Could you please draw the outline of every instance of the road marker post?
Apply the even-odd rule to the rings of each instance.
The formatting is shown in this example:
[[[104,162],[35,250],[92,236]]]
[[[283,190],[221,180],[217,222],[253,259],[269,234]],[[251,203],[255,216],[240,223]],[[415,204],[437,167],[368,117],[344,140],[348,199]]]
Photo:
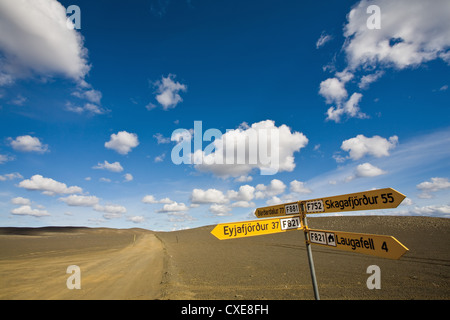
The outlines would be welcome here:
[[[305,243],[307,251],[307,254],[310,270],[314,294],[314,296],[316,300],[320,300],[319,292],[317,282],[315,271],[314,263],[313,259],[311,246],[310,235],[308,231],[307,221],[306,214],[303,209],[303,204],[300,204],[301,209],[302,207],[302,212],[301,216],[304,234],[305,239]]]

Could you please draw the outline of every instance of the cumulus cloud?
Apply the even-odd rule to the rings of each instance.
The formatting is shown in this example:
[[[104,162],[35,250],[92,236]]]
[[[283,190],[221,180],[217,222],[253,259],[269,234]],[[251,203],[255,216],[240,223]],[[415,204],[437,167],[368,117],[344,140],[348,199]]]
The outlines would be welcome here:
[[[104,206],[96,204],[95,206],[94,204],[94,210],[100,212],[104,212],[103,217],[107,219],[110,219],[119,218],[128,211],[126,209],[124,206],[114,204],[110,205],[106,205]]]
[[[215,189],[201,190],[203,189],[194,189],[191,194],[191,202],[195,204],[215,203],[224,204],[222,203],[227,203],[229,201],[222,191]]]
[[[366,137],[360,134],[353,138],[343,141],[341,149],[349,152],[348,158],[351,158],[353,160],[358,160],[367,155],[372,155],[378,158],[385,156],[389,156],[389,151],[393,149],[397,146],[398,142],[398,136],[393,136],[388,139],[380,137],[376,135],[371,138]]]
[[[157,213],[174,213],[188,211],[189,209],[184,203],[180,203],[174,202],[173,203],[167,204],[164,205],[162,209],[158,210]]]
[[[228,206],[220,204],[212,204],[209,209],[210,212],[217,216],[226,216],[230,215],[231,208],[228,207]]]
[[[313,192],[309,188],[305,187],[305,183],[300,181],[294,180],[290,182],[290,191],[296,193],[301,194],[305,193],[309,193]]]
[[[69,187],[64,183],[59,182],[50,178],[46,178],[41,175],[35,175],[28,179],[24,180],[19,183],[19,187],[25,188],[25,189],[30,190],[43,191],[41,192],[48,195],[63,194],[69,194],[82,193],[82,188],[75,186],[71,186]]]
[[[381,175],[388,173],[387,172],[369,163],[364,163],[359,165],[358,165],[354,171],[354,174],[347,177],[346,176],[345,182],[349,182],[355,179],[355,178],[374,177]]]
[[[171,204],[176,202],[168,198],[167,197],[162,199],[158,200],[152,195],[145,195],[141,200],[141,202],[149,204],[159,204],[157,203],[164,204]]]
[[[99,203],[99,199],[95,196],[72,195],[62,198],[59,199],[67,204],[67,205],[72,206],[76,206],[91,207],[98,204]]]
[[[255,189],[256,189],[255,196],[256,199],[261,199],[278,195],[284,192],[286,188],[286,186],[282,181],[277,179],[273,179],[267,186],[263,184],[258,184]]]
[[[441,190],[449,189],[450,187],[450,182],[448,178],[437,177],[433,177],[428,181],[423,182],[417,185],[417,189],[421,190],[423,192],[418,196],[421,198],[432,198],[431,192],[437,192]]]
[[[333,103],[339,103],[346,98],[348,94],[345,88],[345,83],[337,78],[330,78],[321,82],[320,87],[319,93],[326,99],[326,103],[330,104]]]
[[[343,48],[347,63],[343,73],[361,76],[358,85],[360,89],[367,89],[370,84],[381,78],[387,69],[393,69],[400,70],[408,68],[414,68],[432,60],[441,59],[450,65],[450,2],[443,0],[425,2],[420,0],[400,0],[396,1],[384,0],[360,0],[351,10],[347,16],[347,23],[344,27],[345,42]],[[320,86],[319,94],[323,96],[328,104],[335,103],[327,112],[327,120],[340,122],[344,115],[348,117],[367,118],[365,114],[360,111],[359,104],[362,98],[360,93],[351,94],[354,100],[344,101],[347,95],[345,87],[346,79],[339,77],[340,72],[336,72],[335,76],[323,81]],[[379,6],[381,13],[380,19],[381,28],[373,30],[367,26],[368,15],[367,8],[371,5]]]
[[[383,170],[369,163],[366,163],[358,165],[355,172],[357,177],[374,177],[380,175],[386,174],[387,173]]]
[[[12,0],[1,0],[0,5],[0,49],[4,55],[0,65],[0,83],[12,83],[14,79],[30,77],[35,74],[45,77],[55,75],[61,75],[72,79],[80,83],[84,83],[84,78],[91,68],[86,59],[88,53],[83,44],[83,37],[75,30],[67,27],[66,9],[56,0],[24,0],[20,1]]]
[[[278,172],[295,170],[295,159],[294,154],[307,145],[308,141],[307,137],[303,134],[299,132],[292,132],[288,126],[284,125],[277,127],[272,119],[252,124],[250,127],[245,123],[241,124],[236,130],[227,130],[227,132],[214,140],[211,144],[215,147],[213,152],[208,152],[200,150],[196,150],[193,156],[193,161],[197,170],[205,172],[210,172],[217,176],[226,178],[230,176],[235,177],[246,176],[254,169],[259,169],[262,175],[270,175]]]
[[[145,222],[145,218],[142,216],[131,216],[127,218],[127,220],[137,224],[140,223],[141,223]]]
[[[49,216],[50,215],[46,210],[32,209],[30,205],[23,205],[18,208],[13,209],[11,210],[11,214],[18,215],[25,215],[39,217],[45,216]]]
[[[244,186],[240,186],[238,191],[233,190],[229,190],[227,193],[227,198],[234,201],[247,201],[245,202],[251,201],[255,197],[254,193],[256,188],[249,185],[242,185]]]
[[[105,160],[104,163],[98,163],[98,165],[91,168],[96,169],[105,169],[114,172],[122,172],[123,170],[123,168],[119,162],[109,163],[109,162]],[[132,180],[132,177],[131,178]]]
[[[348,15],[348,22],[344,29],[344,35],[347,39],[344,49],[346,53],[350,68],[355,69],[359,67],[366,68],[373,68],[380,65],[400,69],[417,66],[425,62],[440,58],[450,63],[448,58],[450,46],[450,3],[445,0],[426,2],[419,0],[399,0],[395,1],[385,0],[379,0],[373,1],[363,0],[354,6]],[[367,15],[366,10],[369,5],[376,5],[380,7],[381,15],[381,28],[375,31],[367,28]]]
[[[130,133],[125,131],[121,131],[116,134],[111,134],[110,140],[109,141],[105,143],[105,147],[114,150],[120,154],[124,155],[130,153],[131,149],[136,147],[139,145],[138,136],[134,133]]]
[[[9,138],[11,146],[12,146],[14,150],[24,152],[33,152],[44,153],[48,151],[48,145],[43,145],[39,139],[40,138],[29,136],[31,135],[26,135],[22,136],[19,136],[14,139],[10,138]]]
[[[176,76],[171,74],[166,77],[163,76],[161,80],[156,81],[154,84],[156,87],[156,92],[157,94],[155,98],[158,102],[163,108],[163,110],[168,110],[172,108],[175,108],[177,104],[183,101],[179,93],[187,91],[187,85],[176,82],[174,80]]]
[[[29,199],[21,197],[14,197],[16,198],[12,198],[11,201],[12,204],[21,205],[31,205],[31,201]]]

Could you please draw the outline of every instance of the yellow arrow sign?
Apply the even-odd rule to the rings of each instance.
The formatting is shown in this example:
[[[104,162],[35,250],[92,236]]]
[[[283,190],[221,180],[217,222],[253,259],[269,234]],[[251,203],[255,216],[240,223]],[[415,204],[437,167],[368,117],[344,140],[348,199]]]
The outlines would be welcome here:
[[[255,213],[256,217],[260,218],[264,218],[278,216],[284,216],[289,215],[300,214],[300,210],[299,207],[298,202],[290,202],[292,203],[288,203],[277,205],[259,208],[256,209]]]
[[[307,214],[341,212],[351,211],[379,209],[396,208],[403,200],[406,196],[399,192],[391,188],[386,188],[349,194],[308,200],[288,203],[259,208],[254,211],[257,218],[264,218],[299,214],[303,212]]]
[[[396,208],[403,200],[406,196],[399,192],[391,188],[387,188],[381,189],[330,197],[308,200],[299,202],[306,214],[339,212],[349,211],[366,210],[379,209]]]
[[[348,232],[308,229],[309,239],[311,243],[346,251],[355,252],[390,259],[398,259],[408,251],[406,247],[396,239],[391,236],[368,234],[352,233]]]
[[[269,219],[247,221],[232,223],[225,223],[216,225],[215,227],[211,232],[215,237],[221,240],[231,239],[254,236],[285,232],[289,230],[302,230],[301,220],[299,216],[292,216],[292,217]]]

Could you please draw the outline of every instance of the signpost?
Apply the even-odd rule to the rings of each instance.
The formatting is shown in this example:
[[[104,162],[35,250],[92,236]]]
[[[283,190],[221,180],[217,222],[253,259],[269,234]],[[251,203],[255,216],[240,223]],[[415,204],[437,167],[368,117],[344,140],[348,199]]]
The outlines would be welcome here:
[[[310,229],[308,229],[306,215],[312,214],[395,208],[403,201],[406,196],[391,188],[386,188],[349,194],[294,202],[259,208],[254,211],[257,218],[271,218],[267,219],[230,223],[217,224],[211,232],[216,238],[223,240],[285,232],[289,230],[303,230],[304,234],[315,299],[320,300],[311,248],[311,243],[337,249],[371,255],[389,259],[398,259],[409,250],[396,239],[391,236]]]
[[[308,229],[309,237],[311,243],[341,250],[360,253],[390,259],[399,259],[409,250],[405,246],[392,236],[356,233],[310,229]]]
[[[255,212],[256,217],[260,218],[264,218],[278,216],[284,216],[289,215],[300,214],[300,210],[298,202],[290,202],[292,203],[288,203],[277,205],[260,208],[257,208]]]
[[[396,208],[403,200],[406,196],[399,192],[391,188],[387,188],[383,189],[379,189],[362,192],[329,197],[303,201],[299,202],[304,205],[304,210],[306,214],[342,212],[364,210]]]
[[[233,239],[237,238],[254,236],[285,232],[289,230],[301,230],[302,227],[299,215],[296,216],[281,218],[248,221],[232,223],[225,223],[216,225],[214,229],[211,232],[214,236],[220,240]]]

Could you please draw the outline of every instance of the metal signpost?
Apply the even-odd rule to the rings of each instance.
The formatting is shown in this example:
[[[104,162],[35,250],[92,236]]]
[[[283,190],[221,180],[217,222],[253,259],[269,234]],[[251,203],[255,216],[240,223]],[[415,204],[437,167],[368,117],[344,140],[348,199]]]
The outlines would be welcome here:
[[[406,196],[391,188],[386,188],[350,194],[293,202],[260,208],[256,209],[255,214],[257,218],[271,218],[267,219],[230,223],[217,224],[211,232],[216,238],[223,240],[285,232],[291,230],[303,230],[315,299],[320,300],[311,247],[311,244],[321,245],[331,248],[376,256],[389,259],[400,259],[408,250],[405,246],[391,236],[312,229],[308,229],[306,214],[312,214],[366,210],[395,208],[403,201]]]

